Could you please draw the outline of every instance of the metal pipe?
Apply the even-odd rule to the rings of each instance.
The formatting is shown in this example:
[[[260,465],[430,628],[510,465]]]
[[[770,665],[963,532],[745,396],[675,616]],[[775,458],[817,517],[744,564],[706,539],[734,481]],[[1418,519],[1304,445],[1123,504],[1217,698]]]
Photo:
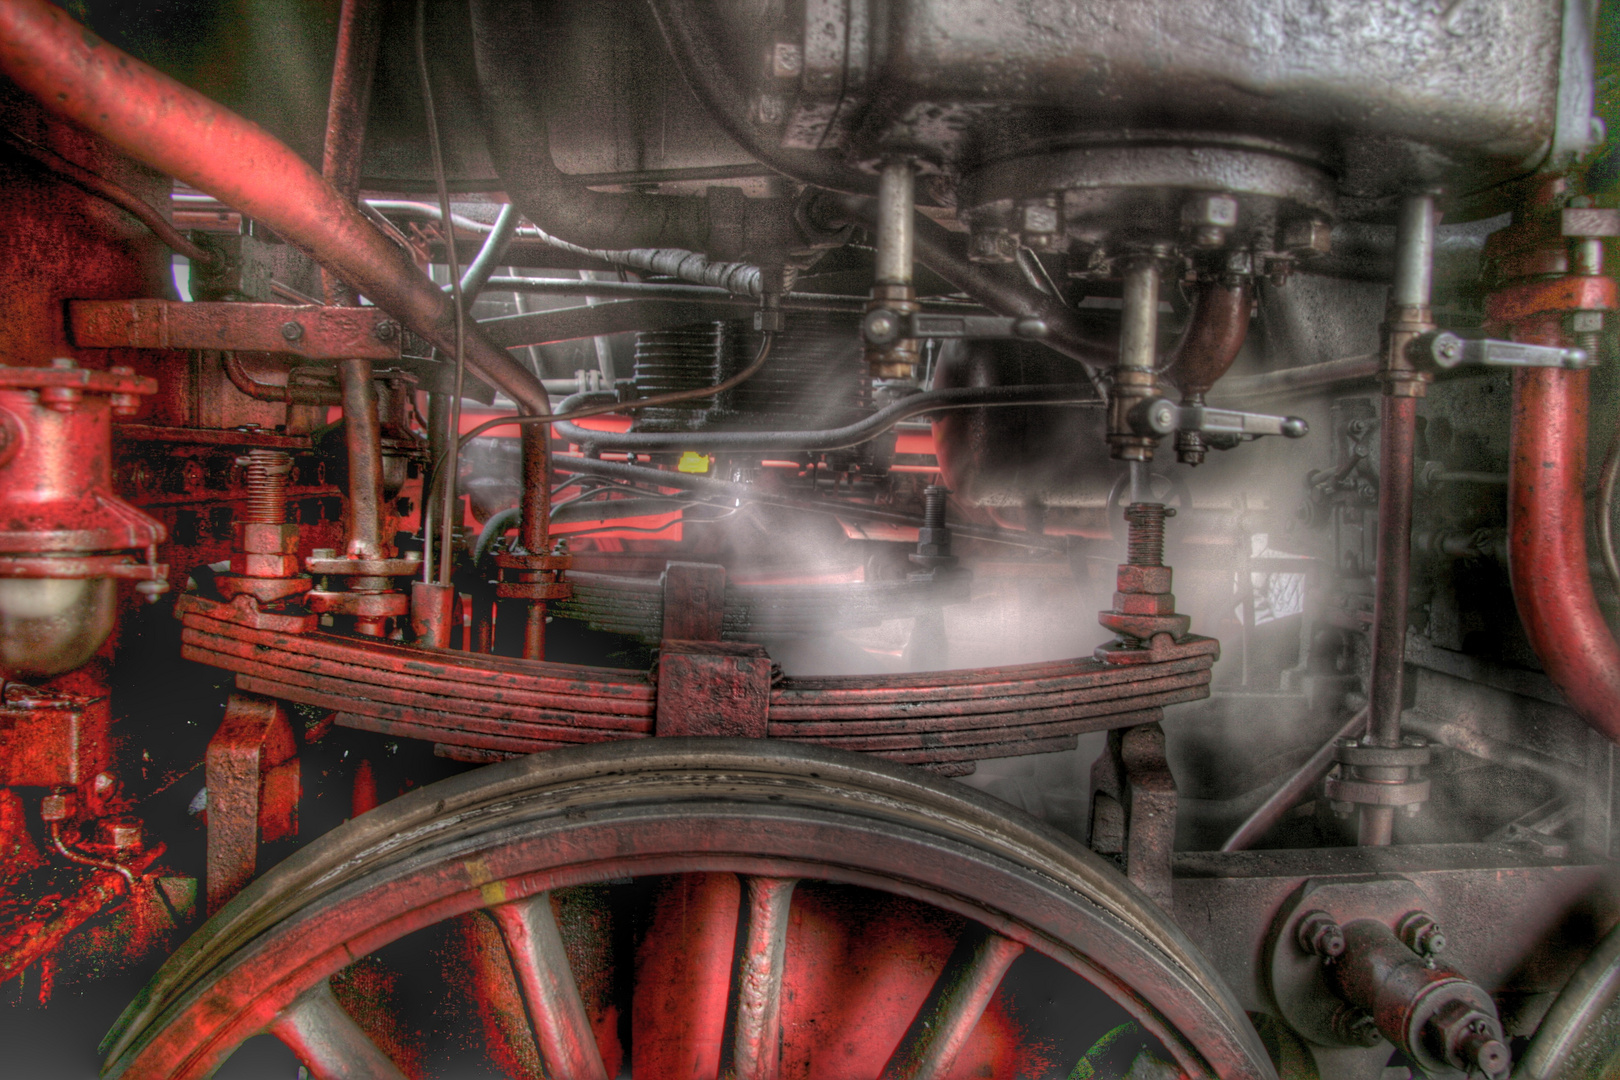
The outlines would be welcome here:
[[[523,428],[522,489],[520,521],[520,541],[524,550],[531,555],[549,554],[550,542],[548,533],[551,502],[551,480],[546,443],[551,435],[546,425],[530,425]],[[527,659],[543,659],[545,651],[545,631],[546,605],[544,601],[531,601],[527,607],[523,655]]]
[[[1587,559],[1583,489],[1586,467],[1589,372],[1539,368],[1514,371],[1508,513],[1510,578],[1518,611],[1532,647],[1570,707],[1590,725],[1611,740],[1620,742],[1620,652],[1597,604]],[[1556,331],[1530,343],[1556,345]]]
[[[11,148],[31,158],[61,179],[126,211],[142,223],[161,241],[177,253],[195,262],[205,264],[213,262],[216,256],[193,243],[160,212],[134,193],[96,173],[15,132],[2,131],[0,137]]]
[[[1410,589],[1410,553],[1413,506],[1417,398],[1385,395],[1382,400],[1380,448],[1379,522],[1371,650],[1372,656],[1369,696],[1371,715],[1369,731],[1378,746],[1399,746],[1407,608]]]
[[[920,214],[913,222],[914,258],[961,292],[1000,315],[1016,318],[1038,318],[1046,323],[1049,331],[1042,343],[1091,367],[1106,367],[1114,362],[1116,350],[1114,342],[1099,340],[1081,321],[1075,311],[1056,297],[1049,296],[1018,279],[996,273],[989,267],[973,263],[957,251],[957,240],[943,226]],[[876,200],[858,196],[841,196],[828,193],[806,205],[806,215],[821,229],[832,231],[853,223],[870,223],[876,211]]]
[[[1376,378],[1383,366],[1382,354],[1365,354],[1255,375],[1229,378],[1221,381],[1219,398],[1222,402],[1245,400],[1312,391],[1323,388],[1367,381]]]
[[[1155,396],[1158,391],[1157,374],[1158,353],[1157,338],[1161,276],[1160,260],[1154,255],[1141,255],[1129,261],[1123,270],[1122,315],[1117,360],[1113,369],[1113,382],[1109,403],[1106,437],[1112,458],[1136,461],[1151,461],[1158,442],[1157,436],[1139,434],[1132,420],[1132,413],[1137,404]]]
[[[880,434],[908,417],[946,409],[1020,405],[1102,405],[1089,384],[1060,385],[1041,384],[1026,386],[951,388],[912,394],[856,422],[836,428],[800,431],[616,432],[585,429],[567,421],[554,422],[553,429],[560,438],[600,451],[665,452],[695,449],[730,453],[753,452],[823,452],[858,445]],[[558,409],[564,414],[600,395],[577,394],[565,399]]]
[[[352,202],[358,198],[366,120],[381,28],[381,5],[375,0],[344,0],[340,15],[323,155],[323,176],[345,200]],[[371,360],[350,357],[337,363],[343,408],[348,490],[347,554],[359,558],[378,558],[383,555],[380,518],[384,484],[381,450],[381,422]],[[326,303],[347,306],[358,302],[354,290],[323,266],[322,280]]]
[[[454,313],[447,297],[416,268],[410,257],[288,147],[257,126],[100,40],[47,0],[0,1],[0,70],[50,109],[101,136],[137,160],[166,173],[264,223],[426,339],[448,351],[454,343]],[[537,378],[476,332],[468,334],[468,361],[477,373],[531,412],[545,413],[550,404]]]
[[[874,278],[879,285],[908,286],[912,284],[915,253],[913,222],[915,218],[915,166],[909,158],[887,161],[881,168],[876,209],[876,258]]]
[[[1368,710],[1364,707],[1352,717],[1248,816],[1219,849],[1223,852],[1247,850],[1267,833],[1318,783],[1325,777],[1334,764],[1339,740],[1360,735],[1366,726]]]
[[[1425,308],[1431,304],[1436,223],[1434,197],[1428,193],[1403,197],[1398,210],[1395,253],[1395,270],[1389,302],[1391,307]]]
[[[1157,259],[1145,258],[1135,262],[1125,270],[1123,281],[1122,314],[1118,360],[1119,367],[1152,372],[1157,364],[1157,337],[1159,296],[1161,276]]]
[[[485,288],[501,261],[517,230],[521,217],[515,205],[508,203],[503,205],[479,252],[467,268],[460,281],[460,287],[465,303],[471,305]]]
[[[357,199],[360,187],[365,131],[380,40],[382,4],[377,0],[343,0],[340,12],[323,150],[322,175],[340,195],[352,202]],[[320,273],[328,304],[351,306],[357,302],[352,290],[325,266]]]
[[[231,382],[238,390],[255,400],[330,407],[342,403],[341,393],[335,388],[322,386],[297,386],[291,382],[291,371],[288,383],[280,384],[259,382],[249,375],[234,352],[226,351],[221,353],[222,366]]]
[[[920,518],[857,503],[820,502],[763,492],[751,486],[701,476],[569,455],[559,455],[553,462],[555,471],[564,474],[596,476],[658,487],[690,490],[700,499],[718,499],[734,504],[739,500],[806,512],[833,515],[855,520],[878,521],[915,527],[924,523]],[[951,529],[954,535],[1037,550],[1062,552],[1068,549],[1064,538],[1025,533],[1012,530],[952,522]]]
[[[1412,333],[1429,324],[1435,220],[1433,196],[1425,194],[1403,198],[1397,224],[1396,275],[1391,289],[1380,428],[1380,476],[1369,699],[1369,735],[1378,746],[1400,746],[1405,643],[1410,586],[1411,527],[1415,486],[1417,400],[1423,389],[1420,381],[1412,377],[1404,349]],[[1388,812],[1392,822],[1392,808],[1376,808]]]

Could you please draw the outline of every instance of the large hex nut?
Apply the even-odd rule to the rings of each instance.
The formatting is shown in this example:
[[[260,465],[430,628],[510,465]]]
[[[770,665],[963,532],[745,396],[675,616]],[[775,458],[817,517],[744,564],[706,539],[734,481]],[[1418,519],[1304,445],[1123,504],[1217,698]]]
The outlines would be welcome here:
[[[232,554],[230,561],[231,572],[250,577],[273,578],[287,578],[297,576],[300,572],[300,564],[297,555],[270,553],[238,552]]]
[[[1120,614],[1165,616],[1175,614],[1175,596],[1170,593],[1131,593],[1117,592],[1114,598],[1115,611]]]
[[[237,522],[235,526],[236,534],[236,546],[239,551],[257,554],[295,554],[298,546],[299,534],[298,525],[289,523],[280,524],[246,523]]]
[[[1116,588],[1119,593],[1169,593],[1172,586],[1172,568],[1164,566],[1139,566],[1127,564],[1119,564]]]

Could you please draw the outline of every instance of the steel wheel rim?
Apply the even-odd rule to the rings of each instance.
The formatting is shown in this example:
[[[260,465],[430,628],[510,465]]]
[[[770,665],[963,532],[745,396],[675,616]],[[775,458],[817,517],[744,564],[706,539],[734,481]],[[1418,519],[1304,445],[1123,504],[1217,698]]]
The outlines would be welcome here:
[[[1273,1077],[1261,1044],[1229,991],[1173,924],[1107,864],[1035,820],[968,788],[853,753],[801,745],[714,739],[665,739],[555,751],[485,767],[406,795],[326,835],[260,878],[188,940],[124,1014],[105,1043],[107,1076],[204,1076],[302,992],[366,953],[455,915],[547,891],[621,876],[710,870],[801,877],[859,885],[916,899],[964,917],[1047,956],[1099,987],[1157,1037],[1190,1075]]]

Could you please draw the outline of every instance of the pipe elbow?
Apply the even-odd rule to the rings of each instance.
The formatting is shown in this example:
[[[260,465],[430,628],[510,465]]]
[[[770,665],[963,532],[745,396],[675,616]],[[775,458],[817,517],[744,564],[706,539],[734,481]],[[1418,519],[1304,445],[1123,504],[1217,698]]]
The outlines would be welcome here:
[[[1509,484],[1509,567],[1514,597],[1528,638],[1546,671],[1576,714],[1609,739],[1620,743],[1620,651],[1595,599],[1587,558],[1583,489],[1586,451],[1588,373],[1536,368],[1514,373],[1511,462]]]

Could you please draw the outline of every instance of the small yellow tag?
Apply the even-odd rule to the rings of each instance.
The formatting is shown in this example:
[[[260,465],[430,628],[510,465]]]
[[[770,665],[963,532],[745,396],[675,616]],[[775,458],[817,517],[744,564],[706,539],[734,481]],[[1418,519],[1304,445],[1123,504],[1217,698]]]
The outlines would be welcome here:
[[[677,465],[677,471],[684,473],[703,474],[709,471],[711,460],[709,456],[690,451],[682,453]]]

